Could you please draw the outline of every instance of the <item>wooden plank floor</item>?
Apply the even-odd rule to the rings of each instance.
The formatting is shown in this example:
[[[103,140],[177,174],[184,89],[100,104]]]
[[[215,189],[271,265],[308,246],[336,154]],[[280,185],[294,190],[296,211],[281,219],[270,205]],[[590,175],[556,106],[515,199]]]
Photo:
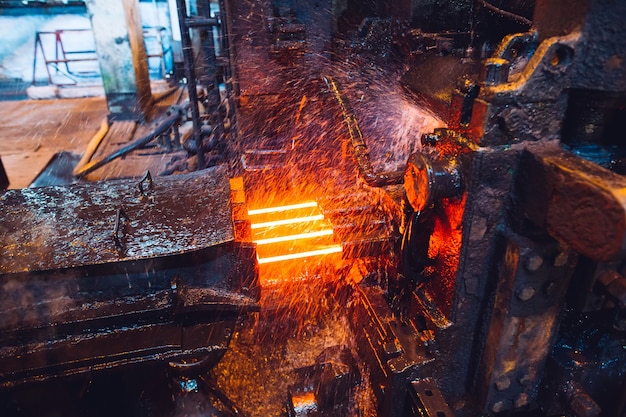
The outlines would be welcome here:
[[[83,154],[89,142],[100,128],[103,119],[107,117],[108,111],[104,97],[93,97],[89,98],[42,100],[0,101],[0,157],[11,182],[9,188],[26,188],[37,176],[57,152],[66,151],[79,155]],[[153,176],[165,171],[174,158],[184,158],[187,154],[183,151],[166,153],[160,148],[148,148],[135,151],[93,172],[85,179],[92,181],[116,178],[141,177],[149,168]],[[114,122],[92,159],[105,156],[149,132],[163,116],[166,110],[179,94],[173,94],[168,100],[162,100],[156,108],[154,121],[134,127],[134,122]]]
[[[57,151],[43,148],[31,153],[19,153],[3,155],[2,162],[9,179],[9,189],[27,188],[44,168],[45,168],[57,152]]]
[[[22,188],[28,186],[47,164],[55,153],[65,151],[82,154],[88,142],[98,130],[103,119],[108,113],[104,98],[83,98],[81,99],[46,100],[0,101],[0,155],[10,181],[9,188]]]
[[[102,120],[108,112],[104,98],[83,98],[81,99],[8,101],[0,102],[0,155],[28,152],[35,152],[42,148],[82,152],[86,144],[99,128]]]
[[[148,146],[131,152],[90,173],[86,178],[93,181],[102,179],[121,178],[135,178],[142,177],[148,169],[153,177],[165,171],[174,158],[182,158],[186,155],[186,151],[176,151],[166,152],[164,148],[158,147],[152,143]],[[112,123],[108,132],[92,159],[92,161],[101,159],[127,146],[131,143],[147,134],[158,125],[163,116],[164,109],[160,109],[159,114],[152,122],[141,125],[131,121],[117,121]]]

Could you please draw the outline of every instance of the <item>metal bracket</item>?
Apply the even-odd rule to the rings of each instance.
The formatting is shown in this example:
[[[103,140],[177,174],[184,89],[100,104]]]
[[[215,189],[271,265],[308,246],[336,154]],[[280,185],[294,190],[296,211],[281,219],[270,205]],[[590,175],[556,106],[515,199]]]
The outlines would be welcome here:
[[[149,170],[146,170],[145,174],[144,175],[140,180],[138,183],[138,188],[141,194],[141,197],[149,197],[147,192],[145,191],[152,191],[153,187],[153,181]],[[148,188],[144,188],[144,183],[146,183]]]
[[[119,208],[116,211],[115,223],[114,224],[113,237],[115,244],[116,248],[119,250],[123,249],[123,244],[120,239],[119,233],[121,220],[123,218],[127,220],[129,219],[123,209]]]

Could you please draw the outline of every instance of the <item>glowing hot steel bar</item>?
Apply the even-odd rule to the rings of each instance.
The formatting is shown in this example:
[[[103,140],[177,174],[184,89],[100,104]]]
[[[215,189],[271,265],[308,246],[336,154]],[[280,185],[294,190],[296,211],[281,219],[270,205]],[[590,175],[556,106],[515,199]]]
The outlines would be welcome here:
[[[258,261],[259,264],[263,264],[282,261],[304,258],[308,257],[325,255],[342,252],[342,245],[334,245],[324,249],[322,249],[311,251],[296,253],[285,255],[276,256],[267,258],[259,258]]]
[[[331,229],[326,229],[322,230],[313,232],[296,234],[292,235],[281,236],[270,238],[255,240],[254,242],[258,245],[270,244],[275,243],[284,242],[293,240],[306,239],[332,235],[334,231]]]
[[[272,221],[259,223],[255,224],[251,224],[251,229],[269,228],[273,227],[293,224],[310,222],[322,220],[324,219],[324,216],[321,214],[317,215],[309,216],[297,218],[283,219]]]
[[[342,252],[342,245],[333,243],[333,228],[325,219],[316,201],[273,207],[248,210],[252,222],[251,227],[255,232],[257,239],[252,239],[260,247],[257,253],[259,264],[266,264],[340,253]],[[277,226],[290,226],[287,228],[282,228]]]
[[[307,202],[289,205],[273,207],[257,209],[248,210],[248,213],[250,216],[255,215],[272,213],[293,210],[307,208],[318,208],[317,202],[313,201],[311,202]]]

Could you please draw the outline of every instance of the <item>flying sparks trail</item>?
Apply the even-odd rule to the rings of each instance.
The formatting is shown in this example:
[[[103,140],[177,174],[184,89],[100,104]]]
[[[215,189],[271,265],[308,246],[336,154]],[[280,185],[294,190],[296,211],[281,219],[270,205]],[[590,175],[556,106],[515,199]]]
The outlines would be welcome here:
[[[277,256],[265,258],[259,258],[258,261],[259,264],[264,264],[297,259],[309,257],[325,255],[342,252],[342,245],[334,245],[329,247],[322,249],[310,251]]]
[[[281,236],[270,238],[256,240],[254,241],[257,245],[261,245],[270,244],[289,241],[294,240],[307,239],[312,238],[333,235],[333,229],[325,229],[318,231],[310,232],[291,235]]]

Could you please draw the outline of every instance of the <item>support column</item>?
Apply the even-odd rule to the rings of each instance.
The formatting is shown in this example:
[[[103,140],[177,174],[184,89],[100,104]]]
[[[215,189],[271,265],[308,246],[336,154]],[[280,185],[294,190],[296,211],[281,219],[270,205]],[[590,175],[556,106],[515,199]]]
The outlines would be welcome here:
[[[149,118],[153,104],[148,67],[138,0],[85,0],[87,10],[91,20],[95,41],[110,117],[119,120],[137,119],[142,121]]]

